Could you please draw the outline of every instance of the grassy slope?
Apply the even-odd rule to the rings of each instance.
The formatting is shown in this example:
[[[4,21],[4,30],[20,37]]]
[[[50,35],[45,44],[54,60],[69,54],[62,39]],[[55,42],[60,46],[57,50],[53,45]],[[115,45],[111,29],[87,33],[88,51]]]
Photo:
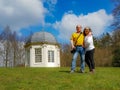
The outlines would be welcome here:
[[[88,73],[88,69],[86,69],[87,72],[83,74],[81,73],[76,72],[72,74],[69,73],[70,68],[0,68],[0,90],[120,90],[120,68],[106,67],[107,68],[99,67],[96,68],[96,72],[97,73],[93,74]],[[78,67],[77,70],[79,69]]]

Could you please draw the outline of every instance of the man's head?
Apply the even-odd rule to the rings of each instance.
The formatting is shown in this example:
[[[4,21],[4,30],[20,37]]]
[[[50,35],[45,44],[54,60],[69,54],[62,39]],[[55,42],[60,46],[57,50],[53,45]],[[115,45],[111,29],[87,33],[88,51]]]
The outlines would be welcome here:
[[[77,33],[81,32],[82,26],[81,25],[77,25],[76,28]]]

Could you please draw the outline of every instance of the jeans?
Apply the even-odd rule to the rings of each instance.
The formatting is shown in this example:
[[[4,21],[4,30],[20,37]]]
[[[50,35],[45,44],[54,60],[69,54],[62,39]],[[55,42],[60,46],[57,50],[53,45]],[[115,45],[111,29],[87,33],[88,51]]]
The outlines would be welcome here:
[[[73,55],[71,67],[71,70],[75,70],[76,66],[76,61],[79,54],[80,54],[80,61],[81,59],[80,65],[81,71],[84,71],[85,65],[85,49],[82,47],[77,46],[76,49],[75,53]]]

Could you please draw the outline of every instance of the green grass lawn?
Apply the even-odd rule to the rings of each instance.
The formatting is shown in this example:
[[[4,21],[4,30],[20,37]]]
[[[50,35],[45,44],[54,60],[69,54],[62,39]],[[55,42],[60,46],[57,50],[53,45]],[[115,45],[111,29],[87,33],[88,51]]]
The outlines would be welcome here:
[[[0,90],[120,90],[120,68],[106,67],[98,67],[97,66],[96,71],[94,74],[90,74],[88,71],[88,68],[86,68],[86,72],[85,73],[81,73],[77,72],[70,74],[69,72],[70,68],[0,68]],[[76,69],[79,70],[79,68]]]

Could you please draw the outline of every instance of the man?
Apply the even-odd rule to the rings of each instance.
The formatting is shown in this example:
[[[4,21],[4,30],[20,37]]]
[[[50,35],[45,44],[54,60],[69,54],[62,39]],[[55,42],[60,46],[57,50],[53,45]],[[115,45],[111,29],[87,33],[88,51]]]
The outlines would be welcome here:
[[[76,28],[76,32],[73,33],[71,37],[71,45],[72,49],[75,49],[75,53],[74,51],[72,61],[71,68],[71,72],[69,73],[73,73],[75,71],[76,65],[76,61],[77,59],[79,53],[80,55],[81,64],[80,67],[80,72],[83,73],[84,72],[85,64],[85,54],[83,53],[85,53],[84,49],[83,45],[84,47],[84,36],[82,32],[81,31],[82,28],[81,25],[77,25]]]

